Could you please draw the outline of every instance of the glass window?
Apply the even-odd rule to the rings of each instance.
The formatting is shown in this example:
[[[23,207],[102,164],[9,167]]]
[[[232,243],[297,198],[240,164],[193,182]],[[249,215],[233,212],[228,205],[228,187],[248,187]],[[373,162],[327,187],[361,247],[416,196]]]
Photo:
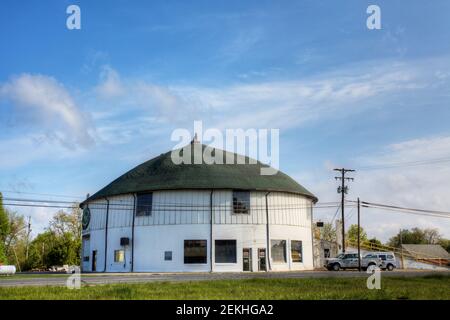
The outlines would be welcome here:
[[[124,260],[124,250],[115,250],[114,253],[114,262],[123,262]]]
[[[164,254],[164,260],[167,261],[172,261],[172,251],[165,251]]]
[[[287,262],[286,257],[286,240],[271,240],[271,253],[272,261],[275,262]]]
[[[380,255],[378,256],[382,259],[381,260],[385,261],[386,259],[386,255]]]
[[[233,213],[236,214],[249,214],[250,212],[250,192],[248,191],[233,191]]]
[[[330,258],[330,249],[326,249],[328,248],[324,249],[324,257],[326,258]]]
[[[218,263],[235,263],[237,262],[236,251],[236,240],[215,240],[215,262]]]
[[[302,241],[292,240],[291,243],[291,254],[292,262],[302,262]]]
[[[207,263],[207,240],[184,240],[184,264],[203,264]]]
[[[392,259],[390,260],[394,259],[394,256],[393,255],[387,255],[387,259]]]
[[[148,193],[146,194],[138,194],[137,197],[136,216],[151,216],[152,210],[152,193]]]

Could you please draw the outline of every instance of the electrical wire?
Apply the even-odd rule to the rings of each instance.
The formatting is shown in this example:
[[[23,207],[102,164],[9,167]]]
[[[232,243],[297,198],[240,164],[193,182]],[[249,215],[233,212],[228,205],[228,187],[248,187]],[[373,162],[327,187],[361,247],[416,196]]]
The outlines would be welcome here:
[[[40,193],[26,192],[20,191],[2,190],[0,192],[3,193],[23,194],[34,195],[46,196],[57,197],[68,198],[79,199],[83,199],[83,197],[76,196],[62,195],[56,194]]]
[[[389,163],[377,165],[368,166],[364,166],[358,167],[358,170],[373,170],[386,169],[402,167],[410,167],[426,165],[434,164],[438,164],[448,162],[450,162],[450,157],[445,157],[443,158],[431,159],[405,162]]]

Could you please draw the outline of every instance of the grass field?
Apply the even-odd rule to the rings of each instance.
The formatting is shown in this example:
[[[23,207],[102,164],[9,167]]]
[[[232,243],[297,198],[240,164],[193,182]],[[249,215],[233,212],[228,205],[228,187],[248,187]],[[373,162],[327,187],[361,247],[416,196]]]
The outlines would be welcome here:
[[[422,277],[391,277],[382,279],[381,290],[367,290],[365,278],[332,278],[310,279],[262,279],[168,282],[157,282],[137,284],[121,284],[84,286],[79,290],[70,290],[64,287],[6,287],[0,288],[0,299],[215,299],[368,299],[441,299],[450,300],[450,275],[434,275]]]

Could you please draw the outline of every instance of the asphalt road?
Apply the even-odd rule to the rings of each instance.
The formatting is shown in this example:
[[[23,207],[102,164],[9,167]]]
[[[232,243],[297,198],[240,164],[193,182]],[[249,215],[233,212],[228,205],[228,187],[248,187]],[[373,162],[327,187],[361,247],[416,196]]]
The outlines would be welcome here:
[[[140,283],[160,281],[167,281],[171,282],[184,281],[226,280],[233,279],[268,278],[315,278],[338,277],[368,277],[368,273],[355,271],[340,271],[336,272],[330,271],[304,271],[300,272],[240,273],[128,273],[124,274],[112,273],[105,274],[101,273],[93,273],[81,274],[81,280],[83,284],[93,285],[100,284],[129,283]],[[38,274],[23,274],[19,273],[13,276],[0,276],[0,287],[35,286],[65,286],[67,280],[70,275]],[[397,270],[392,272],[382,271],[382,277],[418,277],[436,274],[443,274],[450,275],[450,271],[411,271]]]

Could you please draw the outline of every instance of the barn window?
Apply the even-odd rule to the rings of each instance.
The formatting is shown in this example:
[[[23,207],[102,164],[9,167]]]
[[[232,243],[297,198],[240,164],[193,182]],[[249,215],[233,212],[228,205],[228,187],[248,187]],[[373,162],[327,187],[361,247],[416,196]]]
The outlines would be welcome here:
[[[236,214],[249,214],[250,212],[250,192],[248,191],[233,191],[233,213]]]
[[[184,264],[203,264],[207,263],[207,240],[184,240]]]
[[[164,254],[164,260],[167,261],[172,261],[172,251],[165,251]]]
[[[218,263],[236,263],[237,260],[236,255],[236,240],[215,240],[215,262]]]
[[[114,253],[114,262],[124,262],[125,255],[124,250],[115,250]]]
[[[286,257],[286,240],[271,240],[271,253],[272,261],[275,262],[287,262]]]
[[[152,193],[147,193],[145,194],[138,194],[137,197],[136,216],[151,216],[152,212]]]
[[[292,262],[302,262],[302,241],[292,240],[291,243],[291,254]]]

